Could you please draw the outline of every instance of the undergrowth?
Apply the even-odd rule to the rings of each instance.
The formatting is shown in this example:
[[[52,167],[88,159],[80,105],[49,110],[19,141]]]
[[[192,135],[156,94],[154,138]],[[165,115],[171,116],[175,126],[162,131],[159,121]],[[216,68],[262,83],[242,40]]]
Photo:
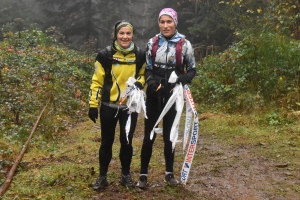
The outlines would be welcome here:
[[[76,121],[81,120],[82,116],[85,116],[87,97],[89,84],[93,69],[91,61],[83,53],[74,51],[59,43],[55,39],[36,29],[31,29],[16,33],[8,32],[4,34],[4,39],[0,44],[0,133],[0,170],[7,170],[11,164],[13,158],[15,158],[18,151],[17,147],[24,143],[32,129],[41,111],[48,101],[49,104],[38,126],[37,132],[41,134],[40,142],[48,143],[48,140],[55,138],[57,133],[68,128]],[[2,184],[3,178],[3,173],[0,177]]]
[[[204,58],[203,63],[198,65],[198,76],[193,82],[193,92],[197,101],[224,111],[231,112],[247,112],[255,110],[268,110],[276,107],[291,111],[299,110],[300,96],[299,90],[300,86],[299,78],[300,76],[300,59],[299,55],[300,51],[300,42],[296,40],[274,33],[256,32],[258,33],[249,33],[240,41],[221,53]]]

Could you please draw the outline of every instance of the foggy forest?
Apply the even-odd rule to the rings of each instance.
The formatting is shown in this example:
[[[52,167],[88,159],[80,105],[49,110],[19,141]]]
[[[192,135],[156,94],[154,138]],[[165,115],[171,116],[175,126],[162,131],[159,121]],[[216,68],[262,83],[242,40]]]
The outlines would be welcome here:
[[[4,200],[23,199],[149,199],[250,200],[298,200],[300,196],[300,152],[300,13],[300,0],[105,0],[0,0],[0,198]],[[186,36],[193,46],[196,63],[196,74],[189,86],[197,112],[195,119],[199,119],[199,136],[189,177],[186,185],[174,186],[167,185],[162,178],[164,174],[163,144],[158,135],[150,165],[148,188],[144,190],[123,188],[118,181],[120,168],[118,151],[120,147],[117,141],[113,146],[113,157],[108,175],[109,185],[104,191],[94,192],[91,186],[98,174],[98,149],[101,142],[99,123],[94,124],[88,117],[89,90],[94,69],[94,61],[98,52],[113,42],[113,26],[119,20],[129,20],[134,26],[134,43],[144,49],[148,40],[159,32],[158,15],[161,9],[167,7],[172,8],[178,12],[178,32]],[[140,154],[144,133],[144,119],[141,113],[133,139],[132,176],[136,182],[139,176]],[[178,141],[174,164],[176,177],[178,177],[186,151]],[[182,121],[178,129],[182,137],[183,130]]]

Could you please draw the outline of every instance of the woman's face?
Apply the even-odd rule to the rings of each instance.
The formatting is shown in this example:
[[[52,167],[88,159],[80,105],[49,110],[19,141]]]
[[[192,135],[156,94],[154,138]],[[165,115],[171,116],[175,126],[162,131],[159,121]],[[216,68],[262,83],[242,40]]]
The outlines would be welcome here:
[[[124,49],[128,48],[129,47],[131,43],[133,38],[133,34],[132,30],[128,27],[122,27],[117,34],[117,41],[120,46]]]
[[[176,26],[174,21],[170,16],[166,15],[162,15],[159,20],[159,24],[160,32],[166,37],[170,37],[174,35],[176,30]]]

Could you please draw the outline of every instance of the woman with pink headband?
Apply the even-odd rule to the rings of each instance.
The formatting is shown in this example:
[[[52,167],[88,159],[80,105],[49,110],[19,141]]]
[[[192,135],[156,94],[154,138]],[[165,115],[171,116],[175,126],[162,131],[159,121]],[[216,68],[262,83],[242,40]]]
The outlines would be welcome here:
[[[148,177],[148,171],[149,163],[151,158],[153,145],[156,137],[156,132],[151,140],[150,136],[151,132],[172,93],[175,84],[167,82],[172,72],[175,72],[178,78],[176,82],[184,85],[191,82],[196,73],[194,51],[190,42],[186,39],[184,35],[180,34],[177,30],[178,19],[176,11],[171,8],[163,8],[159,14],[158,18],[158,22],[160,33],[148,41],[146,49],[146,68],[145,75],[147,86],[146,110],[148,119],[145,119],[144,138],[141,153],[141,165],[139,182],[137,183],[137,187],[144,189],[147,185]],[[165,168],[165,181],[169,184],[175,185],[179,183],[174,176],[173,170],[175,150],[172,149],[172,143],[170,140],[170,133],[176,114],[175,103],[163,118],[163,136],[164,146]]]

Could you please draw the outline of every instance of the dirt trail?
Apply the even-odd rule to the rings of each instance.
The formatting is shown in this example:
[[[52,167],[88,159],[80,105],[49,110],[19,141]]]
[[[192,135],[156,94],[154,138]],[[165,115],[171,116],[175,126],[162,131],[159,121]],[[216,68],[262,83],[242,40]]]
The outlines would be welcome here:
[[[268,146],[264,144],[237,146],[230,146],[220,140],[220,133],[207,132],[200,126],[200,133],[195,156],[186,186],[168,186],[164,181],[164,161],[162,136],[158,135],[154,144],[154,149],[149,168],[148,186],[146,190],[125,188],[119,184],[120,173],[118,127],[116,131],[113,156],[110,166],[108,176],[109,186],[100,192],[93,191],[91,185],[95,180],[98,174],[98,154],[100,130],[99,124],[95,124],[90,121],[84,121],[62,134],[57,142],[62,148],[52,154],[37,160],[28,155],[28,165],[24,166],[24,172],[23,179],[28,181],[14,179],[22,187],[38,187],[42,191],[60,190],[60,172],[54,176],[51,171],[55,168],[52,165],[62,166],[58,169],[64,169],[71,164],[73,168],[69,171],[62,185],[66,188],[71,185],[74,189],[74,193],[67,192],[71,197],[66,199],[118,200],[116,199],[137,200],[142,199],[193,200],[300,200],[300,173],[297,164],[280,163],[271,158],[260,156],[268,154],[257,154],[253,152],[268,151]],[[143,121],[142,116],[138,123],[133,141],[134,153],[132,160],[131,173],[134,181],[138,181],[140,162],[140,153],[143,136]],[[178,143],[175,156],[174,169],[175,176],[178,180],[185,154]],[[50,182],[42,183],[42,187],[39,179],[28,185],[29,176],[35,172],[48,175]],[[7,199],[13,199],[19,195],[29,196],[18,193],[18,187],[11,187]]]
[[[200,134],[198,147],[189,177],[187,185],[177,190],[183,193],[182,195],[174,195],[166,189],[166,185],[161,181],[161,177],[152,177],[147,190],[137,190],[128,195],[125,199],[197,199],[226,200],[230,199],[235,200],[300,200],[300,192],[292,188],[281,187],[285,182],[284,186],[291,185],[300,184],[300,175],[299,170],[293,169],[286,165],[279,165],[270,159],[253,154],[253,148],[265,148],[258,146],[240,146],[234,148],[218,142],[215,134]],[[94,199],[108,199],[106,198],[101,198],[104,193],[111,195],[112,199],[116,199],[116,185],[110,186],[106,191],[101,194],[94,196]],[[175,165],[178,175],[180,171],[183,159],[178,159],[181,155],[178,151]],[[136,131],[135,137],[141,139],[143,136],[143,126],[140,122]],[[138,174],[138,169],[134,170],[136,181]]]
[[[200,138],[200,154],[203,154],[205,158],[205,162],[201,162],[196,168],[194,165],[192,176],[190,179],[191,184],[186,188],[197,193],[201,196],[205,196],[209,199],[223,199],[264,200],[268,199],[280,200],[291,199],[295,200],[300,199],[300,191],[294,191],[289,188],[282,188],[280,183],[287,182],[291,185],[299,184],[300,180],[299,171],[295,171],[287,166],[285,165],[280,165],[267,158],[256,156],[251,153],[251,148],[256,148],[256,146],[241,146],[237,148],[233,148],[216,142],[214,140],[214,136],[210,137],[201,137]]]

